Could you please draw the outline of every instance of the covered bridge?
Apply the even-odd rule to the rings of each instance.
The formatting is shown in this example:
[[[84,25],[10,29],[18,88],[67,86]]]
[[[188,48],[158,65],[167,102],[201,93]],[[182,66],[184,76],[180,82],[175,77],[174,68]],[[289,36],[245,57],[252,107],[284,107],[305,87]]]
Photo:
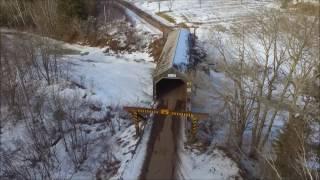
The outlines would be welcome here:
[[[191,42],[191,33],[186,29],[178,29],[169,33],[167,40],[164,46],[157,65],[155,71],[153,75],[153,94],[155,99],[161,98],[162,95],[169,91],[179,86],[185,86],[185,93],[191,92],[191,87],[190,89],[191,84],[188,79],[186,73],[189,62]]]

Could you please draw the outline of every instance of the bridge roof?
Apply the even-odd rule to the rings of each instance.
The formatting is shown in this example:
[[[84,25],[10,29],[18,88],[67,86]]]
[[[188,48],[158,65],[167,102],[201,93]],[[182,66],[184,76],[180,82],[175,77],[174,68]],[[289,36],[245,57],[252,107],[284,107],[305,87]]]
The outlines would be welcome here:
[[[181,72],[178,74],[183,74],[186,72],[188,63],[189,63],[190,40],[190,34],[189,30],[183,28],[170,32],[159,59],[154,75],[155,78],[162,75],[167,71],[171,69],[176,70],[174,71]]]

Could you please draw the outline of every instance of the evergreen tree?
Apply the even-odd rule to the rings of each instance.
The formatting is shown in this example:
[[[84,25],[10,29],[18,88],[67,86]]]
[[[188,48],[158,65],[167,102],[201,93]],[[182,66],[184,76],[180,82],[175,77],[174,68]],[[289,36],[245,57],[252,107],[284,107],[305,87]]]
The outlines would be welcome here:
[[[291,116],[288,122],[273,145],[276,152],[276,157],[275,166],[282,178],[287,179],[293,179],[297,180],[306,178],[301,176],[302,168],[306,168],[299,158],[303,155],[301,150],[302,146],[308,153],[308,145],[305,140],[308,138],[310,131],[308,124],[302,118],[296,117]]]

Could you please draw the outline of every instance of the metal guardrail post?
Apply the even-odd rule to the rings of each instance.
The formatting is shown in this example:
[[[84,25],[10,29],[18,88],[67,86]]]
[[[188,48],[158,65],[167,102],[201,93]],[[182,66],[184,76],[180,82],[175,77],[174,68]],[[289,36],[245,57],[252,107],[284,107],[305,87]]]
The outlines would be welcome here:
[[[140,134],[139,121],[138,113],[136,111],[132,113],[133,115],[133,119],[135,127],[136,133],[137,138]]]
[[[198,119],[196,117],[192,117],[192,128],[191,132],[192,136],[192,141],[196,141],[197,137],[196,138],[198,127]]]

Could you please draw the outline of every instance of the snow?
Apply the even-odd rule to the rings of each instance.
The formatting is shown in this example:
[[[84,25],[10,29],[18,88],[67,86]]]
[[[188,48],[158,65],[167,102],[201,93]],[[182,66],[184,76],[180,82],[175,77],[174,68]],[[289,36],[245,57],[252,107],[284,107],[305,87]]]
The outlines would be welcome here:
[[[181,159],[181,169],[182,176],[186,179],[195,179],[214,180],[218,180],[237,179],[234,177],[238,177],[241,179],[239,175],[239,169],[232,159],[228,158],[221,150],[215,149],[206,152],[206,153],[195,152],[185,151],[180,153]]]
[[[152,79],[151,74],[156,65],[152,62],[152,58],[147,53],[135,52],[130,54],[108,55],[104,53],[104,49],[98,48],[75,45],[66,45],[66,47],[83,52],[88,52],[88,55],[69,55],[64,58],[64,61],[74,64],[71,69],[72,80],[78,82],[83,81],[80,79],[84,79],[84,86],[92,89],[92,94],[91,98],[101,101],[104,105],[147,105],[151,104],[152,90]]]

